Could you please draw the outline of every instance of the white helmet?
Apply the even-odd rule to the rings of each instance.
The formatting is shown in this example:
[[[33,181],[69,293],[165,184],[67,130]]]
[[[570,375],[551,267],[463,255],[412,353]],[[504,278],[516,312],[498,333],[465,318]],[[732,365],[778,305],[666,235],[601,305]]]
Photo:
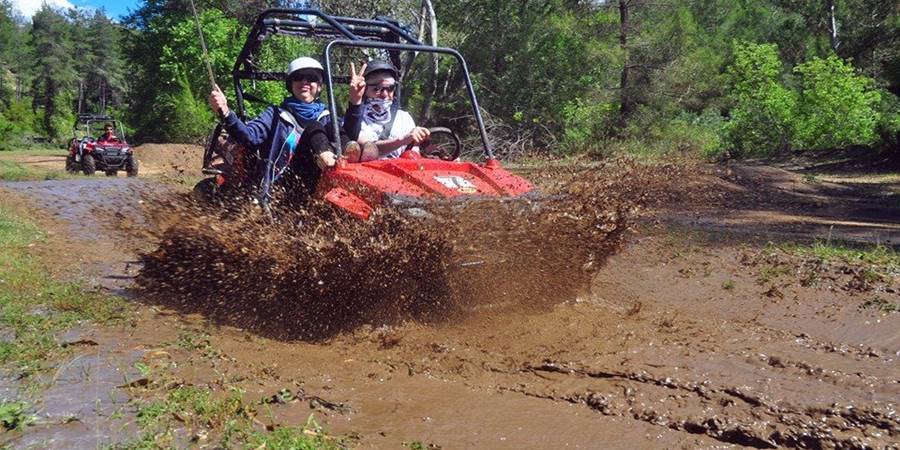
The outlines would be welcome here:
[[[311,69],[319,73],[320,79],[324,78],[324,68],[316,59],[309,57],[299,57],[290,62],[285,75],[285,80],[290,80],[292,74],[298,71],[306,69]]]

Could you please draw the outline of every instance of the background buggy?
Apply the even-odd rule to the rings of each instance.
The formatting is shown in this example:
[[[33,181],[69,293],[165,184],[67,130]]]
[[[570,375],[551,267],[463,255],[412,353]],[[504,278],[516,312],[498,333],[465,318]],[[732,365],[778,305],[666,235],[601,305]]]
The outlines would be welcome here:
[[[115,176],[119,170],[125,170],[130,177],[137,176],[138,172],[138,162],[135,158],[133,151],[126,140],[124,130],[120,122],[107,115],[79,114],[73,126],[73,137],[69,145],[69,151],[66,161],[66,171],[70,173],[81,171],[86,175],[92,175],[98,170],[105,172],[107,176]],[[98,141],[106,124],[112,124],[117,141]]]

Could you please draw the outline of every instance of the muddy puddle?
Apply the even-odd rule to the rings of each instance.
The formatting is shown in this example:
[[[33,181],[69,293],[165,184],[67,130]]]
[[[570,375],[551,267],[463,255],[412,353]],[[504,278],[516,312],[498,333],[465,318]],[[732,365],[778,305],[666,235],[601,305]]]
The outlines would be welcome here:
[[[146,353],[173,370],[180,383],[221,393],[236,387],[263,412],[258,418],[267,428],[305,424],[311,414],[334,435],[353,436],[353,447],[398,448],[412,442],[455,448],[895,448],[900,438],[900,314],[869,308],[875,298],[900,304],[896,273],[860,286],[859,268],[828,265],[762,251],[766,244],[724,233],[696,238],[687,232],[650,226],[645,216],[640,233],[628,231],[641,205],[659,206],[693,194],[702,200],[707,193],[669,189],[675,170],[663,174],[619,166],[585,174],[579,169],[556,169],[529,174],[545,191],[578,201],[507,209],[435,211],[431,224],[390,211],[377,216],[370,227],[310,209],[281,215],[274,224],[250,211],[230,217],[191,206],[180,197],[142,205],[142,220],[129,220],[117,242],[136,241],[147,248],[135,300],[147,306],[133,325],[109,334],[125,348],[156,348],[189,332],[213,350],[203,357],[175,351]],[[65,208],[65,202],[44,207]]]

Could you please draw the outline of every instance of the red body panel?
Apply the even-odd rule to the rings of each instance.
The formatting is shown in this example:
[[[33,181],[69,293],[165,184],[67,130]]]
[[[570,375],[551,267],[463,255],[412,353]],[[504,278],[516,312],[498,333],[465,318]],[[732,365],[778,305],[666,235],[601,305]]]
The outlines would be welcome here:
[[[85,144],[84,153],[93,153],[97,144],[104,148],[117,148],[121,149],[129,146],[127,142],[118,140],[114,141],[90,141]],[[76,153],[78,147],[79,141],[73,140],[69,148],[69,153],[73,155]]]
[[[490,160],[483,164],[422,158],[416,152],[408,151],[399,158],[358,163],[348,163],[341,161],[332,169],[326,170],[319,182],[316,194],[360,219],[366,219],[372,211],[385,202],[386,195],[433,200],[446,199],[459,199],[469,197],[514,197],[526,194],[534,189],[530,182],[503,169],[497,160]]]

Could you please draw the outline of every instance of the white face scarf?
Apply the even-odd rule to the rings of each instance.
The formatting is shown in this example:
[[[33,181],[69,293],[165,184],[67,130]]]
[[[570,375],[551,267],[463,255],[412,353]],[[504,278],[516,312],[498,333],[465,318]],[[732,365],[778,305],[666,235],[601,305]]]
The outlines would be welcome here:
[[[391,111],[392,101],[379,98],[367,98],[365,111],[363,112],[363,116],[366,122],[370,124],[385,126],[390,121],[392,116]],[[396,81],[389,73],[375,72],[370,78],[366,80],[367,84],[381,85],[386,82],[396,85]]]
[[[392,101],[381,99],[368,99],[365,105],[365,111],[363,112],[363,116],[367,124],[375,124],[383,126],[390,122],[392,116],[391,111]]]

